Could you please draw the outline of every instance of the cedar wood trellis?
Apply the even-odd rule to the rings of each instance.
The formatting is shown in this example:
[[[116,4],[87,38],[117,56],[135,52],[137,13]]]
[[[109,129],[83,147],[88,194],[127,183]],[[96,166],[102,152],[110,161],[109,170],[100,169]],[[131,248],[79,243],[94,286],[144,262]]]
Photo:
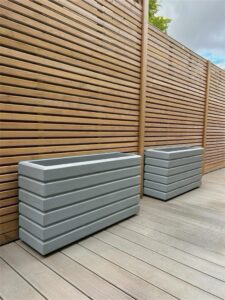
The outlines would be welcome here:
[[[147,24],[147,1],[121,0],[59,0],[45,1],[41,0],[9,1],[4,0],[0,2],[1,10],[1,59],[2,63],[1,74],[1,141],[0,176],[0,244],[17,239],[17,164],[19,160],[112,151],[138,152],[143,155],[144,147],[178,144],[186,144],[203,145],[205,149],[204,168],[205,173],[225,166],[225,72]]]

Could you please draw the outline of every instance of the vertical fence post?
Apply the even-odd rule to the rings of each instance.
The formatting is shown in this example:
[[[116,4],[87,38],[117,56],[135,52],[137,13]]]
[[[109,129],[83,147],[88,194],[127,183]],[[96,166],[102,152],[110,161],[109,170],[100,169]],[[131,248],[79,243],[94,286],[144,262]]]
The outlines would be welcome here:
[[[207,61],[207,72],[206,87],[205,104],[204,121],[203,136],[202,145],[204,149],[203,166],[202,171],[203,169],[203,175],[205,172],[205,155],[207,143],[207,135],[208,119],[208,115],[209,97],[210,84],[211,68],[211,62],[209,61]]]
[[[141,156],[141,175],[140,190],[141,198],[143,195],[143,183],[144,161],[144,151],[145,129],[145,120],[146,98],[146,86],[147,78],[146,80],[147,74],[147,57],[148,35],[148,0],[143,0],[142,22],[142,36],[141,63],[141,72],[140,93],[140,104],[139,125],[139,153]]]

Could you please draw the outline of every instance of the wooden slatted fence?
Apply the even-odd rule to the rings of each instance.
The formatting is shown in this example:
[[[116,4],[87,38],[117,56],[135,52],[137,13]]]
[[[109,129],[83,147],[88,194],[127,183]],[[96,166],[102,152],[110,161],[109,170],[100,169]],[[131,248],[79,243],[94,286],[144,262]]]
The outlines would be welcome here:
[[[1,15],[0,19],[1,27],[1,94],[0,98],[1,108],[0,208],[1,221],[0,232],[0,243],[4,243],[13,239],[17,238],[17,164],[21,160],[110,151],[117,151],[138,152],[139,111],[141,58],[142,7],[138,2],[131,0],[106,1],[102,0],[56,0],[52,1],[34,0],[17,0],[7,1],[0,1]]]
[[[0,4],[1,14],[0,18],[1,42],[1,89],[0,102],[1,106],[0,193],[0,245],[18,238],[17,185],[17,165],[20,160],[66,156],[81,154],[111,151],[134,152],[143,153],[144,147],[181,144],[205,145],[205,172],[225,166],[225,72],[212,64],[210,76],[207,61],[152,26],[148,27],[148,38],[146,38],[146,15],[147,0],[143,6],[142,1],[128,0],[1,0]]]
[[[208,100],[207,124],[206,131],[206,144],[204,162],[204,171],[207,172],[223,167],[225,167],[225,71],[221,69],[214,65],[212,65],[210,69],[209,93]]]
[[[203,132],[205,99],[205,90],[207,71],[207,61],[166,35],[149,25],[148,46],[148,66],[146,116],[145,137],[145,146],[148,147],[165,145],[186,144],[201,145]]]

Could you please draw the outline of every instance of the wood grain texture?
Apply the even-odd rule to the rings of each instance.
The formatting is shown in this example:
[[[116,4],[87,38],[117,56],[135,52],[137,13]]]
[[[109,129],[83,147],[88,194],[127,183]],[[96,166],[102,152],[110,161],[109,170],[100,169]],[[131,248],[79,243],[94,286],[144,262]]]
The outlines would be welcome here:
[[[225,71],[221,69],[214,65],[211,65],[211,73],[209,85],[208,106],[207,120],[206,133],[205,143],[206,147],[205,151],[204,168],[205,172],[209,172],[217,169],[225,167]]]
[[[26,160],[118,151],[139,153],[143,156],[144,148],[178,144],[204,145],[205,149],[204,173],[225,167],[225,71],[211,64],[209,69],[207,61],[192,51],[147,23],[147,0],[58,0],[52,1],[32,0],[0,0],[1,50],[1,88],[0,103],[1,107],[0,130],[1,147],[0,156],[0,244],[17,239],[17,204],[17,166],[19,161]]]
[[[204,117],[206,77],[207,72],[206,67],[206,60],[205,60],[171,38],[149,25],[148,38],[148,62],[147,85],[146,122],[145,147],[179,144],[188,144],[201,145],[204,125]]]
[[[38,1],[5,0],[0,2],[1,15],[0,19],[1,29],[1,94],[0,99],[1,111],[0,136],[1,140],[0,179],[0,243],[3,244],[18,238],[17,187],[17,165],[19,161],[38,158],[59,157],[94,153],[118,151],[125,152],[138,152],[139,141],[139,125],[142,28],[142,4],[134,0],[116,1],[89,0],[81,1],[74,0]]]
[[[148,14],[149,4],[147,0],[143,0],[143,9],[142,30],[142,44],[141,65],[141,72],[140,93],[140,104],[139,125],[139,149],[138,153],[140,154],[142,158],[141,163],[141,171],[140,186],[140,190],[141,198],[143,195],[143,182],[144,164],[144,160],[145,138],[145,124],[146,104],[146,100],[147,68],[147,62],[148,40]]]

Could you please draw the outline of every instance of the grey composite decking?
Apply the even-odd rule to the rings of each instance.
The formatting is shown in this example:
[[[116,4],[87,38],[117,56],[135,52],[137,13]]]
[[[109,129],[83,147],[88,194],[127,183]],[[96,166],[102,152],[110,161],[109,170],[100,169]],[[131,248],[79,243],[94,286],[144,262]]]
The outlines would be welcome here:
[[[1,276],[0,295],[4,300],[14,299],[18,300],[49,299],[59,300],[64,299],[91,299],[100,300],[141,299],[152,300],[183,299],[190,300],[225,299],[225,168],[204,176],[201,188],[180,196],[168,202],[156,201],[147,197],[142,200],[140,214],[111,227],[46,257],[40,255],[20,241],[11,243],[0,248],[0,266]]]

